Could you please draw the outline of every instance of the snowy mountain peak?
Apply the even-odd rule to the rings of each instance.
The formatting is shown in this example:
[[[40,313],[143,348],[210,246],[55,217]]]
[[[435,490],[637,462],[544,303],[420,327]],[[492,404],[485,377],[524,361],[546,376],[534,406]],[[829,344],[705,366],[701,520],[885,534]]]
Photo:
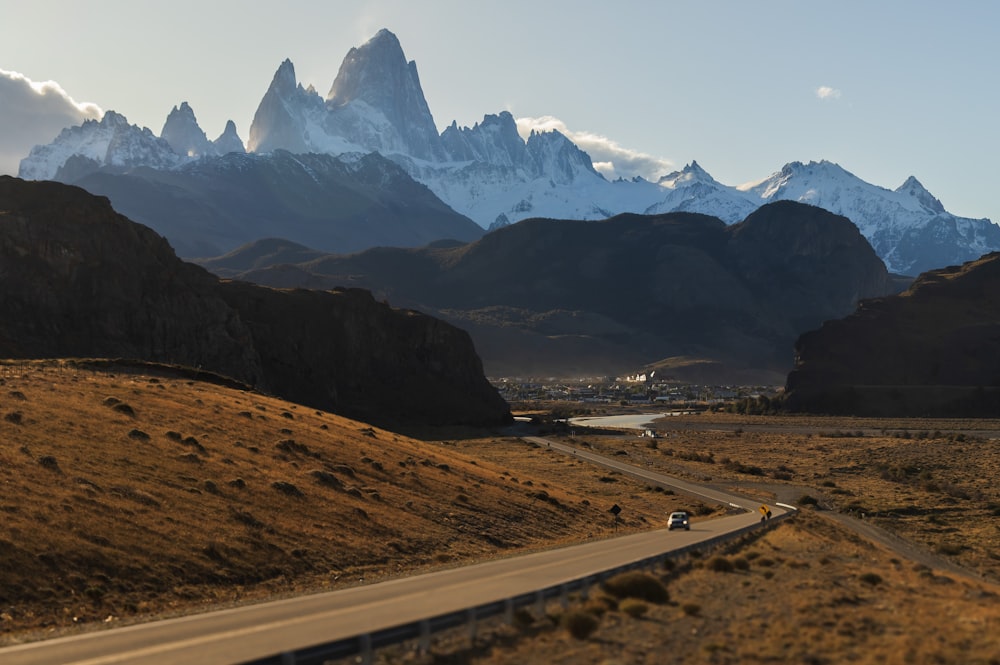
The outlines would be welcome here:
[[[242,154],[246,152],[244,144],[242,140],[237,133],[236,126],[233,120],[228,120],[223,132],[213,143],[217,155],[225,155],[231,153],[240,153]]]
[[[154,168],[171,168],[182,161],[166,141],[157,137],[148,129],[129,124],[125,117],[113,111],[107,111],[100,121],[88,120],[81,125],[64,129],[51,144],[33,147],[30,154],[21,161],[18,176],[25,179],[46,180],[57,179],[61,169],[73,157],[76,170],[83,168],[92,170],[106,166],[118,167],[147,166]]]
[[[401,46],[395,35],[386,29],[382,29],[366,43],[358,47],[352,47],[343,60],[339,71],[327,96],[327,101],[332,107],[341,106],[357,99],[363,100],[377,108],[385,104],[393,95],[392,87],[412,85],[409,68],[415,63],[407,63]]]
[[[679,171],[675,171],[660,178],[657,183],[661,186],[673,188],[687,186],[697,183],[702,183],[717,184],[716,180],[695,161],[692,162]]]
[[[294,153],[321,152],[333,152],[332,146],[316,143],[312,137],[323,137],[322,123],[326,110],[319,95],[304,89],[297,83],[294,66],[287,58],[279,66],[255,113],[249,135],[247,150],[254,152],[270,152],[276,149],[284,149]]]
[[[461,162],[476,161],[504,167],[524,167],[527,162],[527,152],[524,141],[519,135],[515,119],[509,112],[505,111],[498,114],[489,114],[471,128],[465,127],[459,128],[455,121],[442,133],[441,138],[445,150],[452,160]]]
[[[172,148],[179,155],[195,158],[202,156],[215,154],[214,147],[198,124],[194,112],[186,101],[179,106],[174,106],[172,110],[168,115],[160,135]]]
[[[280,94],[291,94],[296,90],[297,82],[294,66],[290,59],[286,58],[279,66],[275,73],[269,88]]]
[[[900,187],[895,190],[896,192],[913,198],[926,208],[936,213],[944,213],[945,209],[942,203],[929,192],[912,174]]]
[[[575,182],[581,177],[591,176],[604,180],[602,176],[595,170],[589,155],[578,147],[564,135],[556,130],[538,132],[533,130],[526,143],[526,150],[536,164],[536,175],[547,176],[554,184],[567,185]]]
[[[91,120],[84,121],[84,125],[89,123],[94,124],[98,124],[103,127],[110,129],[121,127],[127,127],[129,124],[126,117],[112,110],[108,110],[99,121]]]
[[[422,159],[443,159],[445,155],[435,124],[421,87],[415,61],[407,62],[399,42],[392,32],[382,29],[364,45],[350,49],[343,61],[326,100],[332,116],[335,124],[358,134],[359,125],[368,125],[363,130],[367,135],[363,144],[371,149],[386,152],[399,152]]]

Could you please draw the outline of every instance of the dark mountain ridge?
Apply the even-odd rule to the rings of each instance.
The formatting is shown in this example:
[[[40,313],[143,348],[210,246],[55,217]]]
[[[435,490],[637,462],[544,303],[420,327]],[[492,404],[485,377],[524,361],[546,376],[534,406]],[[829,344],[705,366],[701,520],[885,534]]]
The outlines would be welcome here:
[[[486,379],[467,332],[417,312],[393,309],[358,289],[316,292],[281,291],[244,283],[221,281],[196,265],[181,262],[161,236],[113,211],[107,199],[55,182],[27,182],[9,177],[0,179],[0,358],[117,357],[183,365],[211,371],[303,404],[377,422],[406,420],[429,423],[497,423],[509,420],[509,409]]]
[[[240,278],[272,286],[322,288],[353,286],[369,289],[396,304],[432,312],[470,331],[490,376],[586,376],[625,372],[668,357],[689,356],[719,360],[735,371],[753,368],[771,377],[783,376],[791,366],[793,341],[803,331],[854,310],[859,299],[893,292],[896,288],[882,263],[851,221],[803,203],[779,202],[761,208],[739,224],[728,226],[719,219],[690,212],[649,216],[625,214],[602,221],[531,219],[498,230],[464,246],[408,249],[379,248],[348,256],[332,255],[300,263],[246,271]]]
[[[232,153],[218,157],[206,157],[171,170],[146,168],[81,168],[75,161],[56,178],[112,200],[116,210],[165,236],[183,258],[217,256],[252,241],[279,235],[284,238],[319,250],[347,253],[378,245],[419,246],[447,237],[467,242],[483,236],[482,228],[442,203],[429,189],[410,178],[397,164],[375,153],[337,157],[323,154],[294,154],[278,150],[266,155]]]
[[[801,335],[796,344],[796,365],[787,380],[788,406],[794,410],[879,416],[1000,416],[1000,253],[991,253],[973,262],[921,274],[903,294],[863,301],[853,314]]]

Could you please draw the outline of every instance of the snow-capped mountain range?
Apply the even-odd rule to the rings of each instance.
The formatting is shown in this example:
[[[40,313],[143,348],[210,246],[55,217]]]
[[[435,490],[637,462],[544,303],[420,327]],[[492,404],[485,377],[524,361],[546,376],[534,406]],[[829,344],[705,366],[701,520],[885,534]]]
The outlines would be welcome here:
[[[987,220],[954,216],[912,176],[895,191],[869,184],[832,162],[793,162],[756,184],[737,187],[720,184],[695,162],[654,182],[641,179],[609,181],[595,170],[589,156],[558,131],[534,132],[525,140],[519,135],[514,118],[507,112],[487,115],[470,129],[453,123],[439,134],[419,82],[415,62],[407,62],[396,35],[382,29],[369,42],[348,52],[326,97],[297,82],[292,62],[282,61],[254,116],[245,151],[263,155],[279,149],[295,153],[379,153],[397,163],[451,207],[488,229],[533,217],[596,220],[624,212],[652,214],[679,211],[701,212],[735,224],[766,202],[796,199],[851,218],[891,271],[908,275],[977,258],[988,251],[1000,250],[1000,227]],[[123,169],[137,165],[169,170],[203,157],[244,150],[232,122],[215,142],[208,140],[186,102],[171,110],[159,139],[150,130],[129,125],[123,116],[109,111],[103,119],[64,130],[49,146],[36,146],[21,164],[19,176],[30,179],[65,178],[82,167]]]

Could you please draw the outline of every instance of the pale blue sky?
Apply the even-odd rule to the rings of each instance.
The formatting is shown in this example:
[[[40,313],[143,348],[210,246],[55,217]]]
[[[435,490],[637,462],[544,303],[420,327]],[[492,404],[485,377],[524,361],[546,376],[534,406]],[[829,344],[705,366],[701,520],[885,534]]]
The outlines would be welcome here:
[[[1000,221],[1000,200],[997,193],[1000,103],[997,68],[1000,63],[1000,3],[982,0],[924,1],[920,0],[758,1],[537,1],[476,2],[452,0],[292,0],[268,4],[231,0],[120,1],[0,0],[0,70],[19,73],[35,82],[55,80],[72,99],[115,110],[158,134],[171,107],[188,100],[209,137],[216,138],[231,118],[245,141],[254,111],[282,59],[291,58],[300,81],[326,95],[346,52],[384,27],[397,34],[407,58],[416,61],[425,95],[438,127],[474,124],[485,114],[508,110],[518,117],[554,116],[572,133],[590,133],[616,143],[622,149],[645,153],[677,168],[695,159],[722,183],[733,185],[764,178],[789,161],[832,160],[872,183],[893,189],[913,174],[954,213]],[[0,135],[28,131],[4,116],[0,107]]]

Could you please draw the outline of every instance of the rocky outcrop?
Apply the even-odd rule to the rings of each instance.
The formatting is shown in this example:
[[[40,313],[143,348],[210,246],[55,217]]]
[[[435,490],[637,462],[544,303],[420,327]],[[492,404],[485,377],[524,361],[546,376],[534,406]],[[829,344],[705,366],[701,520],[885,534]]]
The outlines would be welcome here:
[[[482,366],[467,335],[453,326],[414,312],[395,310],[360,291],[320,292],[285,292],[253,285],[222,282],[199,267],[180,261],[163,238],[113,211],[107,199],[55,182],[27,182],[4,176],[0,184],[0,358],[121,357],[184,365],[212,371],[303,404],[378,421],[399,420],[439,423],[506,421],[510,410],[483,376]]]
[[[796,343],[796,366],[787,379],[787,403],[791,410],[881,416],[897,415],[946,416],[1000,416],[1000,253],[993,253],[961,266],[928,272],[918,277],[907,291],[900,295],[863,301],[852,315],[826,323],[820,328],[802,335]]]
[[[398,311],[375,301],[370,292],[357,289],[326,291],[268,289],[242,282],[223,282],[219,292],[249,328],[266,373],[267,389],[295,402],[316,404],[370,422],[389,420],[414,420],[431,423],[471,423],[500,422],[507,413],[507,406],[483,376],[482,364],[467,333],[451,325],[415,311]]]

